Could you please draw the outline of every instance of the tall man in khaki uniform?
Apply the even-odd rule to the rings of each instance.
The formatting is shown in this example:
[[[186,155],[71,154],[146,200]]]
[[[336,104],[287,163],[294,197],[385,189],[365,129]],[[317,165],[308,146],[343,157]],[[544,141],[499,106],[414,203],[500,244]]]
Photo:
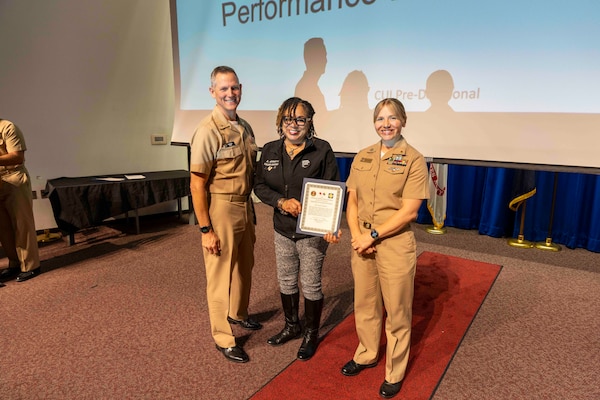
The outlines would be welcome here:
[[[212,113],[200,122],[191,140],[191,192],[196,216],[200,227],[207,283],[207,297],[212,335],[218,349],[229,361],[246,363],[250,359],[243,349],[237,345],[230,324],[237,324],[246,329],[255,330],[263,327],[248,317],[248,308],[251,285],[251,276],[254,263],[255,217],[250,195],[252,190],[257,151],[253,132],[249,124],[238,116],[236,111],[241,99],[242,87],[234,70],[229,67],[221,66],[215,68],[211,75],[211,86],[208,90],[217,103]]]
[[[7,120],[0,119],[0,242],[9,262],[8,268],[0,270],[0,282],[15,278],[19,282],[25,281],[32,278],[40,273],[40,264],[35,224],[32,206],[32,188],[29,175],[24,165],[26,146],[23,134],[13,123]]]

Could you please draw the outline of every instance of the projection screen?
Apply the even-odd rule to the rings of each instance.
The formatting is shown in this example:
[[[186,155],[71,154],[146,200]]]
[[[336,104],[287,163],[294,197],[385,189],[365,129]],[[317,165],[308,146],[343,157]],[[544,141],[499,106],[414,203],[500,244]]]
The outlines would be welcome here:
[[[457,1],[427,0],[272,0],[225,1],[171,0],[176,88],[176,115],[171,144],[188,144],[197,123],[214,108],[214,100],[208,92],[210,71],[217,65],[227,65],[236,69],[244,90],[238,113],[253,125],[259,146],[278,138],[275,127],[275,112],[287,97],[298,96],[309,100],[316,110],[315,125],[318,136],[329,141],[336,152],[353,153],[378,140],[372,124],[374,107],[382,98],[395,97],[402,101],[408,113],[408,122],[402,134],[429,159],[464,160],[591,168],[600,168],[600,22],[600,2],[592,0],[555,1],[551,0]]]

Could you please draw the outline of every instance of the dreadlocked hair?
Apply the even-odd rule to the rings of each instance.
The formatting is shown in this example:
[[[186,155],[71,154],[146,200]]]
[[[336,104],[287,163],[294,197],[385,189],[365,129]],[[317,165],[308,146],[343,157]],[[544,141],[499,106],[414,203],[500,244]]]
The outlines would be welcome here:
[[[298,97],[291,97],[284,101],[279,108],[276,120],[277,131],[280,137],[284,137],[283,129],[282,129],[284,117],[288,115],[295,116],[296,110],[298,105],[302,104],[305,109],[307,114],[306,117],[310,120],[306,122],[309,124],[309,129],[307,134],[307,138],[310,139],[317,135],[314,127],[313,120],[315,113],[313,106],[309,102]]]

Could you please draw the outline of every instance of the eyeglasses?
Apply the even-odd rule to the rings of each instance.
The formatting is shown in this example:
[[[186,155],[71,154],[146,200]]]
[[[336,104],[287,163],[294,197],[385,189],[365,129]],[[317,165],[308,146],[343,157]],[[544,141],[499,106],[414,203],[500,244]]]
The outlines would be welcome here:
[[[286,116],[287,117],[283,117],[283,123],[287,125],[289,125],[295,122],[296,125],[300,127],[304,126],[307,122],[311,120],[311,118],[297,117],[297,118]]]

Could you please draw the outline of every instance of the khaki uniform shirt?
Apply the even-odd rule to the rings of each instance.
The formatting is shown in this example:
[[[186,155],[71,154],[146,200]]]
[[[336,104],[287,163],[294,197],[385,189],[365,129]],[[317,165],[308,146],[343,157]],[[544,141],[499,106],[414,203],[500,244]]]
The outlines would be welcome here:
[[[203,119],[199,124],[191,140],[191,148],[190,171],[209,175],[208,190],[211,193],[248,195],[252,192],[255,163],[258,150],[251,127],[245,120],[239,118],[237,124],[230,121],[215,107],[210,115]]]
[[[428,169],[423,155],[410,145],[403,138],[381,158],[381,141],[360,151],[353,160],[350,175],[347,181],[347,189],[357,191],[358,205],[358,217],[361,223],[366,222],[372,224],[375,228],[389,219],[395,212],[401,208],[403,199],[428,199],[430,195],[428,184]]]
[[[24,137],[21,131],[11,122],[0,118],[0,155],[4,155],[16,151],[25,151],[27,150]],[[19,165],[14,165],[10,166],[0,166],[0,175],[3,171],[15,169]]]

